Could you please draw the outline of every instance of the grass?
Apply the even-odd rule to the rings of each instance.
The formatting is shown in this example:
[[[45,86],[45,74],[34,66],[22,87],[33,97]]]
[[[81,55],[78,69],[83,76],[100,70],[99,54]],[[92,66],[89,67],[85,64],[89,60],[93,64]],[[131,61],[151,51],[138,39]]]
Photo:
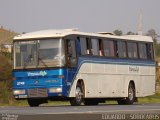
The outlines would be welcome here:
[[[138,98],[138,103],[160,103],[160,93],[158,93],[156,94],[151,96],[140,98]]]
[[[59,106],[66,105],[70,105],[69,101],[47,101],[49,102],[42,105],[47,106]]]
[[[154,103],[160,103],[160,93],[157,93],[157,94],[150,96],[138,98],[138,102],[137,103],[141,104]],[[117,104],[117,101],[106,101],[105,105],[106,104]]]
[[[11,106],[28,106],[27,101],[26,100],[14,101],[16,100],[12,101],[11,103],[0,103],[0,106],[6,106],[4,107]]]

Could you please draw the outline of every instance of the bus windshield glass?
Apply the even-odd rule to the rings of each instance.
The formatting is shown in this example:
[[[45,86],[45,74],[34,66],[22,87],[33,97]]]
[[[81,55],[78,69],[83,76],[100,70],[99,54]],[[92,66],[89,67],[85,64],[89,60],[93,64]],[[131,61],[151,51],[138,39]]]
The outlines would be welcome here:
[[[42,39],[40,40],[29,40],[14,42],[14,68],[17,69],[31,68],[54,67],[59,67],[64,66],[64,61],[65,63],[64,56],[64,50],[63,43],[61,39]]]

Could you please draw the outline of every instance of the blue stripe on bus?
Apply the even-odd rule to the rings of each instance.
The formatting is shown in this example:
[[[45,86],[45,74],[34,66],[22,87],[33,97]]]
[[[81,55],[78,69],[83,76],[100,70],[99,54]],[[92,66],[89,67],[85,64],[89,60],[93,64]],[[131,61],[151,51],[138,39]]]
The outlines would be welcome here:
[[[78,63],[78,68],[84,63],[93,63],[106,64],[110,64],[125,65],[131,65],[146,66],[155,66],[155,62],[154,61],[144,60],[135,60],[131,59],[133,60],[129,59],[118,59],[104,58],[89,57],[80,57]]]

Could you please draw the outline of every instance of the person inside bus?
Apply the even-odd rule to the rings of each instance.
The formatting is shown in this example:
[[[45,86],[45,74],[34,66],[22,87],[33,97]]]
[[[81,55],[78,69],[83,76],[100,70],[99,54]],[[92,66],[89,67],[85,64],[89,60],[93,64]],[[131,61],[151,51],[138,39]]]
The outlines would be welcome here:
[[[99,39],[99,55],[102,56],[103,56],[103,46],[102,41],[103,40]]]

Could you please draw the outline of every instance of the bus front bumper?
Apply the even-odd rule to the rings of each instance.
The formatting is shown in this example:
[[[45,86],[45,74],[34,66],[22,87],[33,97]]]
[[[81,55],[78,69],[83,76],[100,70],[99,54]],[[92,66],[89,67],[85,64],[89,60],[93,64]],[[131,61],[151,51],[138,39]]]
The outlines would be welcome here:
[[[13,90],[13,94],[15,98],[15,99],[19,99],[34,98],[45,98],[55,96],[62,96],[62,87],[53,87],[49,88],[37,88],[23,89],[15,89]]]

